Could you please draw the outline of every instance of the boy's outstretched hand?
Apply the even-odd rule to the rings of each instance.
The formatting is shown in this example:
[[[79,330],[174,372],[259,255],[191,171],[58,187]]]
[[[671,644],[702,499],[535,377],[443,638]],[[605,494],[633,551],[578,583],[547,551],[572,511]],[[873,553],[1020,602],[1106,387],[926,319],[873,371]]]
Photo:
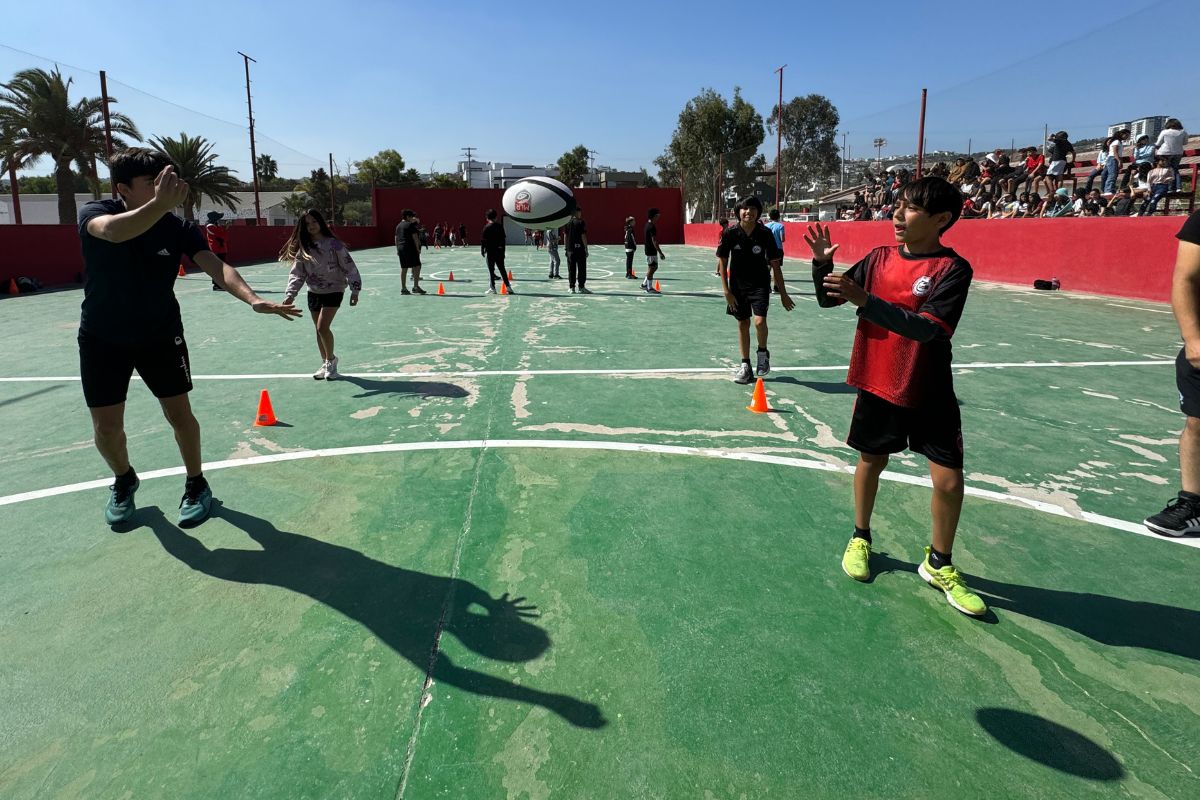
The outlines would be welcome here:
[[[830,238],[829,227],[819,225],[809,227],[804,239],[809,246],[813,255],[813,259],[820,262],[833,260],[833,255],[840,245],[831,243]]]

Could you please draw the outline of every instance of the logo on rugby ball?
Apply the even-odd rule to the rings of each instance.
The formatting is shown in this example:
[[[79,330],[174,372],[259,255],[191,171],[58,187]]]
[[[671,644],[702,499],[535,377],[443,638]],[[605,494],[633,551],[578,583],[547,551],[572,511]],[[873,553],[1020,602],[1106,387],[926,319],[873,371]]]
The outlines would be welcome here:
[[[528,191],[523,190],[518,192],[514,199],[514,209],[515,213],[531,213],[531,196]]]
[[[912,292],[914,296],[923,297],[929,294],[932,286],[932,278],[928,276],[923,276],[915,281],[912,287]]]

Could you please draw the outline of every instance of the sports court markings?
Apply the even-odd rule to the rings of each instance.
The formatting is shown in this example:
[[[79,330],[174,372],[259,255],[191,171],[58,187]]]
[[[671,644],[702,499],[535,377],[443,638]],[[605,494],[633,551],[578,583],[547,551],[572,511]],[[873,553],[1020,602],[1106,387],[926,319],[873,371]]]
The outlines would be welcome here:
[[[606,370],[594,369],[497,370],[354,373],[343,373],[343,377],[370,379],[446,378],[466,378],[512,376],[516,377],[584,375],[603,376],[620,376],[629,375],[726,373],[733,367],[705,367],[701,368],[650,368]],[[1132,360],[1124,361],[1050,362],[971,362],[954,364],[954,369],[1074,368],[1134,366],[1170,366],[1176,363],[1172,360]],[[192,380],[232,380],[311,379],[310,373],[263,373],[259,374],[192,375]],[[0,377],[0,383],[18,383],[80,381],[80,376],[24,376],[20,377]],[[772,367],[772,372],[819,372],[848,370],[848,364],[823,366]],[[141,380],[136,374],[133,380]]]
[[[809,459],[722,449],[614,441],[568,440],[473,439],[459,441],[392,443],[288,452],[206,463],[201,466],[206,471],[318,458],[387,453],[475,449],[548,449],[609,451],[691,456],[750,462],[853,475],[856,467],[836,465]],[[1139,524],[1085,511],[1077,515],[1056,504],[966,485],[965,492],[968,496],[1096,524],[1115,530],[1141,535],[1151,539],[1200,549],[1200,538],[1168,538],[1152,533]],[[0,506],[8,505],[107,487],[111,482],[111,477],[26,492],[0,497]],[[929,477],[902,474],[885,470],[880,477],[891,482],[931,488]],[[179,466],[140,473],[139,478],[146,480],[185,474],[185,467]]]
[[[1117,303],[1108,302],[1106,305],[1111,307],[1115,307],[1164,314],[1173,314],[1173,311],[1169,310],[1150,308],[1139,306],[1135,306]]]

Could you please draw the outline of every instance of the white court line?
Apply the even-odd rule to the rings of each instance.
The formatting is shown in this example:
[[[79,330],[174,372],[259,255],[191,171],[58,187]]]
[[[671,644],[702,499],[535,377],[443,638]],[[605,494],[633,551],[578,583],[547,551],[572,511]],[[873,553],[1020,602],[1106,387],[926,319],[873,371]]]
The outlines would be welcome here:
[[[466,378],[508,376],[522,377],[584,375],[611,376],[657,374],[683,374],[726,373],[733,367],[710,367],[706,368],[654,368],[603,370],[597,369],[437,371],[369,373],[343,373],[344,377],[368,379],[446,378]],[[952,364],[954,369],[1070,368],[1133,366],[1167,366],[1176,364],[1174,360],[1140,360],[1136,361],[1042,362],[973,362]],[[192,381],[292,379],[311,379],[310,373],[263,373],[259,374],[192,375]],[[28,376],[24,377],[0,377],[0,383],[63,382],[80,381],[80,376]],[[823,372],[848,370],[848,364],[821,366],[772,367],[772,372]],[[136,374],[133,380],[141,380]]]
[[[1141,307],[1117,303],[1109,302],[1105,304],[1112,307],[1117,307],[1163,314],[1173,314],[1172,310],[1167,310]]]
[[[841,466],[808,459],[714,448],[704,448],[616,441],[566,440],[475,439],[443,442],[418,442],[355,446],[270,454],[247,458],[205,463],[202,468],[208,472],[232,468],[319,458],[402,452],[477,449],[553,449],[610,451],[692,456],[758,463],[853,475],[856,467],[849,465]],[[1200,538],[1167,538],[1152,533],[1139,524],[1089,512],[1075,514],[1053,503],[967,486],[964,492],[969,496],[1058,516],[1080,520],[1120,531],[1142,535],[1152,539],[1200,549]],[[111,478],[58,486],[0,497],[0,506],[8,505],[107,487],[111,482]],[[931,480],[927,477],[884,471],[881,477],[892,482],[931,488]],[[146,480],[185,474],[185,467],[174,467],[140,473],[139,479]]]

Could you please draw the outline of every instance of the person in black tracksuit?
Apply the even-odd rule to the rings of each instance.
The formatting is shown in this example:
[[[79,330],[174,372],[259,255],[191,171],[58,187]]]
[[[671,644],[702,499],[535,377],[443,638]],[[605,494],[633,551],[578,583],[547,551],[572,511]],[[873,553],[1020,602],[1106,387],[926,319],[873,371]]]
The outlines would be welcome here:
[[[506,237],[503,225],[497,218],[497,212],[493,209],[489,209],[485,215],[488,222],[483,230],[481,237],[481,255],[485,258],[490,277],[490,284],[489,293],[496,294],[496,269],[499,269],[501,279],[508,293],[513,293],[504,264]]]
[[[588,254],[587,229],[586,224],[582,217],[582,209],[577,206],[573,218],[566,224],[566,239],[569,287],[571,293],[575,293],[577,282],[579,293],[592,294],[585,286],[587,277],[586,264]]]
[[[625,219],[625,242],[624,240],[626,259],[626,278],[630,279],[638,277],[633,273],[633,260],[637,248],[634,231],[635,218],[630,216]]]

